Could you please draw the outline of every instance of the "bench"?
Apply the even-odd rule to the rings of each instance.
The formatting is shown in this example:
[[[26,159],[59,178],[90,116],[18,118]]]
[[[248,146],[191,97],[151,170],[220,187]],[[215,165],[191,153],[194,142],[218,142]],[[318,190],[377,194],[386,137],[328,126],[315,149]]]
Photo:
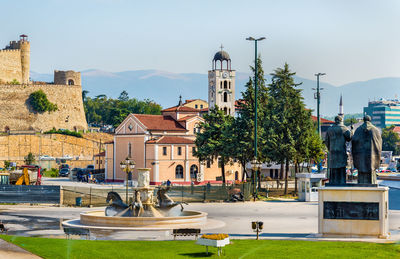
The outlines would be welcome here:
[[[66,233],[66,238],[69,239],[70,237],[70,235],[77,235],[81,236],[82,235],[86,236],[86,239],[90,239],[90,229],[79,228],[67,227],[63,227],[65,235]]]
[[[184,228],[182,229],[173,229],[173,233],[174,239],[175,240],[177,236],[195,236],[196,241],[201,231],[200,229],[188,228]]]

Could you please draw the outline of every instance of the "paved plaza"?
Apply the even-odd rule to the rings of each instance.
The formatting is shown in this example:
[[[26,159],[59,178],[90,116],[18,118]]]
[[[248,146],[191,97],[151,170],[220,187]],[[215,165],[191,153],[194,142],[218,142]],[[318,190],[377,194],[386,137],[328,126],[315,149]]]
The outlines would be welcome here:
[[[264,229],[260,238],[279,239],[304,239],[317,240],[316,234],[318,230],[318,202],[300,202],[289,200],[278,200],[276,201],[240,202],[236,203],[192,203],[186,206],[185,209],[203,211],[208,213],[212,228],[203,229],[202,233],[228,233],[233,238],[247,239],[256,237],[251,228],[251,221],[264,221]],[[104,210],[104,207],[90,208],[72,207],[13,205],[0,205],[0,216],[9,228],[9,234],[28,236],[36,236],[65,238],[61,225],[61,221],[79,218],[80,213],[93,210]],[[100,231],[92,231],[91,239],[128,240],[172,240],[171,231]],[[390,189],[390,201],[389,228],[392,235],[390,240],[400,240],[400,189]],[[375,239],[362,239],[366,241],[386,241]],[[353,241],[358,239],[350,239]]]

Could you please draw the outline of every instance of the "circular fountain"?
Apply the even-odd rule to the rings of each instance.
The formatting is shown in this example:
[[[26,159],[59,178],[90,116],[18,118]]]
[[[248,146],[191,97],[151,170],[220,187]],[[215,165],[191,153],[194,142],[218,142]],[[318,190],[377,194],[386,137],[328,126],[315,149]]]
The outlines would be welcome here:
[[[149,185],[150,177],[150,169],[146,168],[138,169],[138,186],[133,188],[135,196],[134,201],[128,205],[124,203],[117,193],[113,192],[108,193],[107,201],[110,205],[103,211],[93,211],[81,213],[79,220],[69,220],[62,223],[64,227],[100,229],[133,230],[160,230],[180,228],[213,228],[223,226],[223,222],[214,222],[210,223],[205,212],[193,211],[184,210],[182,203],[173,201],[166,193],[168,188],[160,188],[157,192],[156,204],[153,194],[155,188]],[[180,210],[171,209],[178,205],[182,206]]]

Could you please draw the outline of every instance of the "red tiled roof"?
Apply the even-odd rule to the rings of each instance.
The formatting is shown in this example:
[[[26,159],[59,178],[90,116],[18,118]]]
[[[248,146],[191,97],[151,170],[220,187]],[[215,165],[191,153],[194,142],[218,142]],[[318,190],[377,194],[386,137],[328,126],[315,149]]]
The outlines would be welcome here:
[[[137,118],[148,130],[170,131],[187,131],[186,128],[185,128],[170,116],[158,115],[133,114],[133,116]]]
[[[162,137],[157,139],[153,139],[146,142],[146,143],[151,144],[156,144],[154,143],[161,144],[193,144],[194,142],[194,140],[182,137],[172,136],[164,136]]]
[[[194,101],[197,99],[189,99],[184,101],[186,102],[183,104],[186,104]]]
[[[323,123],[329,124],[333,124],[336,122],[332,121],[322,118],[320,118],[320,122]],[[316,122],[317,121],[317,117],[312,115],[311,114],[312,120]]]
[[[102,152],[101,152],[97,154],[93,155],[96,157],[105,156],[105,151],[104,151]]]
[[[199,112],[199,110],[194,108],[183,106],[175,106],[173,107],[172,107],[162,110],[162,112],[171,112],[169,111],[178,112]]]
[[[398,133],[400,133],[400,126],[395,126],[392,131]]]
[[[196,115],[189,115],[187,116],[186,116],[182,118],[178,119],[178,121],[185,121],[192,118],[198,116]]]

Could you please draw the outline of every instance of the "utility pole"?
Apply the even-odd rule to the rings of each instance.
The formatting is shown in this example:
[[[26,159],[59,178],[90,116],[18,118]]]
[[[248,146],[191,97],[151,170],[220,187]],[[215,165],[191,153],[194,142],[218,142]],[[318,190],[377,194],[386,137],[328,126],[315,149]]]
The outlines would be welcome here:
[[[317,98],[317,123],[318,133],[321,138],[321,133],[320,116],[320,90],[323,90],[323,88],[320,88],[319,85],[319,80],[320,76],[327,75],[324,73],[318,73],[314,75],[317,77],[317,89],[314,88],[312,89],[317,91],[315,96],[314,97],[316,100]],[[317,166],[318,170],[318,173],[322,172],[321,171],[320,164],[319,161]]]

